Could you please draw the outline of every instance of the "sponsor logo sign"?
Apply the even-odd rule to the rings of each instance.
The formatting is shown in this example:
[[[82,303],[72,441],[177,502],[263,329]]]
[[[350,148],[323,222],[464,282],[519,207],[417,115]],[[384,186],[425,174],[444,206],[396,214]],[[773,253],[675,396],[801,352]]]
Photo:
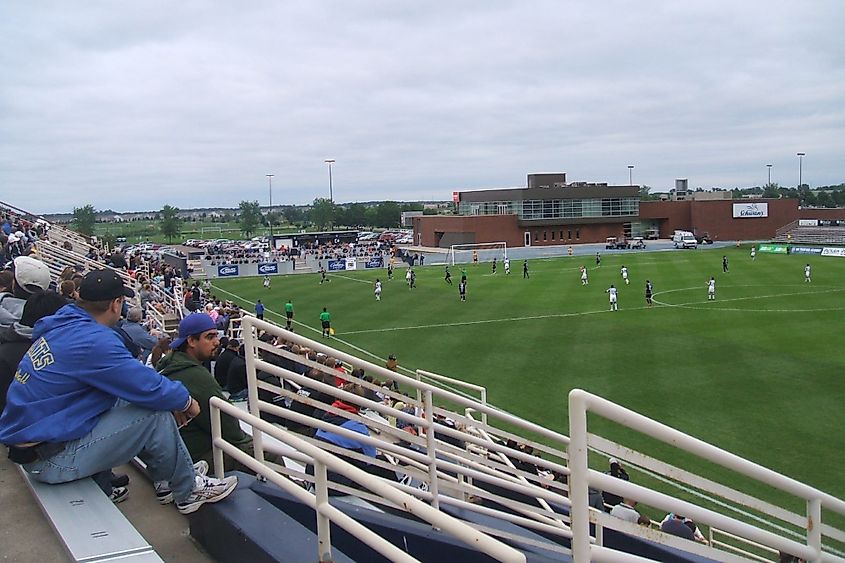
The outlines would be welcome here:
[[[356,259],[354,258],[348,258],[344,261],[346,262],[346,267],[345,265],[346,270],[356,270]]]
[[[804,255],[818,255],[822,254],[823,249],[820,247],[789,247],[789,254]]]
[[[788,254],[788,248],[786,245],[766,244],[761,244],[758,249],[760,253],[765,253]]]
[[[346,267],[346,260],[328,260],[328,266],[327,271],[345,271]]]
[[[239,265],[221,265],[217,267],[219,277],[231,277],[239,275]]]
[[[826,247],[822,249],[821,255],[824,256],[845,257],[845,248],[838,248]]]
[[[369,258],[365,264],[365,268],[383,268],[383,258],[379,256],[377,257],[373,257]]]
[[[733,218],[763,218],[768,217],[768,203],[733,203]]]
[[[819,222],[815,219],[800,219],[799,222],[799,226],[803,226],[814,227],[818,226]]]
[[[259,263],[257,269],[258,274],[265,275],[274,274],[278,274],[279,270],[278,269],[278,263]]]

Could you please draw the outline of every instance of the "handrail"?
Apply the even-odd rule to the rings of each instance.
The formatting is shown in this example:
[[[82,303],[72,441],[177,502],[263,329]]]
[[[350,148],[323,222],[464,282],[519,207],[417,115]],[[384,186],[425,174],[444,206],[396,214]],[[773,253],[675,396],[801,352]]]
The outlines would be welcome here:
[[[821,508],[825,508],[845,515],[845,501],[823,492],[639,414],[631,410],[579,389],[573,389],[569,395],[569,416],[571,439],[569,450],[570,486],[573,559],[578,563],[589,561],[595,554],[590,541],[588,503],[588,486],[598,488],[692,517],[699,521],[742,536],[779,550],[813,561],[845,561],[844,559],[822,551],[821,534]],[[808,508],[805,545],[696,505],[590,469],[587,463],[588,440],[587,423],[588,410],[658,440],[674,445],[678,448],[806,500]]]
[[[241,410],[222,399],[213,396],[210,401],[215,472],[222,477],[224,452],[281,487],[314,508],[317,513],[318,553],[320,561],[331,561],[330,521],[334,522],[389,559],[396,561],[417,561],[413,557],[377,535],[329,504],[328,500],[327,467],[366,487],[370,491],[383,497],[399,507],[499,561],[525,562],[526,558],[523,553],[475,529],[471,526],[432,507],[379,478],[375,477],[293,434]],[[312,458],[315,466],[316,495],[311,494],[222,439],[221,411],[250,425]]]

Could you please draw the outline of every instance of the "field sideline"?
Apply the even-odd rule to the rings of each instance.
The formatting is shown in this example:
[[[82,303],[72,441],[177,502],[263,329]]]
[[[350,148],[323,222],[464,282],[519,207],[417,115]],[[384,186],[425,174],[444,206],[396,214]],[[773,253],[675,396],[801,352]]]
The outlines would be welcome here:
[[[454,286],[444,283],[442,265],[417,268],[417,289],[407,289],[402,267],[388,283],[385,270],[344,272],[320,286],[318,274],[273,277],[271,290],[262,289],[260,277],[214,281],[219,297],[234,299],[250,309],[258,298],[268,307],[267,319],[278,322],[285,299],[294,300],[298,332],[319,339],[318,313],[327,306],[338,334],[331,344],[374,362],[395,352],[402,366],[435,372],[487,386],[491,403],[551,428],[567,433],[567,393],[580,387],[840,497],[845,497],[845,431],[842,334],[845,305],[845,259],[759,254],[753,263],[746,247],[605,255],[599,268],[591,256],[529,260],[530,279],[522,279],[522,260],[512,260],[510,276],[490,274],[490,263],[468,266],[468,301],[458,300],[459,265],[451,268]],[[591,419],[591,427],[604,435],[650,452],[664,450],[642,437],[603,421]],[[610,312],[605,291],[613,283],[619,290],[619,312]],[[643,288],[647,277],[655,284],[655,306],[646,307]],[[711,275],[717,279],[717,301],[708,302],[706,284]],[[372,285],[377,276],[385,283],[381,302],[375,302]],[[813,269],[812,283],[804,283],[803,268],[809,260]],[[579,266],[588,267],[589,286],[580,285]],[[623,264],[629,268],[631,284],[625,286],[619,272]],[[729,273],[722,273],[722,254],[729,258]]]

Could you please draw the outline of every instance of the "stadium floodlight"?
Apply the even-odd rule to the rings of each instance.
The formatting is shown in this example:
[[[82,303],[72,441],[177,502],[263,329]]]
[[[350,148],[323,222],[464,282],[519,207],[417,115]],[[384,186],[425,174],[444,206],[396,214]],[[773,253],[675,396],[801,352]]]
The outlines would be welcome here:
[[[504,242],[494,242],[490,243],[455,244],[450,246],[449,257],[449,265],[475,262],[477,257],[477,262],[491,262],[495,258],[501,261],[507,258],[507,244]]]

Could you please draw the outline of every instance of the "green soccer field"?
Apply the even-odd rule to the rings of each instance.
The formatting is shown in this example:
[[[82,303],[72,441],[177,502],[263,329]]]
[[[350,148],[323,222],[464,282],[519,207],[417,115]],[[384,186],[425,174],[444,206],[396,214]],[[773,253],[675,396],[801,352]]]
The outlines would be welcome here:
[[[845,305],[845,259],[761,254],[752,262],[746,247],[605,255],[599,268],[589,256],[529,260],[530,279],[522,279],[522,260],[513,260],[511,274],[490,275],[490,264],[468,265],[467,302],[458,301],[459,267],[452,267],[453,287],[444,282],[442,265],[417,268],[417,289],[407,288],[402,267],[389,282],[384,271],[359,271],[330,276],[332,282],[320,285],[318,274],[274,277],[271,290],[262,289],[261,277],[215,281],[219,298],[234,299],[250,309],[258,298],[268,307],[267,319],[280,323],[284,300],[293,298],[299,334],[320,338],[318,314],[326,305],[337,333],[332,345],[374,362],[395,353],[403,367],[431,371],[486,386],[490,403],[567,434],[567,393],[574,388],[585,389],[742,456],[838,496],[845,497],[845,408],[845,356],[841,343]],[[591,418],[591,429],[598,428],[636,448],[644,438]],[[619,290],[619,311],[610,313],[606,289],[613,283]],[[654,282],[654,307],[647,308],[643,290],[646,278]],[[374,300],[373,282],[378,275],[385,284],[381,302]],[[707,279],[716,277],[716,301],[707,302]],[[624,285],[619,271],[623,263],[630,271],[630,285]],[[579,266],[588,268],[589,286],[580,284]],[[812,283],[804,283],[804,264],[812,264]],[[722,254],[729,257],[730,273],[722,273]]]

